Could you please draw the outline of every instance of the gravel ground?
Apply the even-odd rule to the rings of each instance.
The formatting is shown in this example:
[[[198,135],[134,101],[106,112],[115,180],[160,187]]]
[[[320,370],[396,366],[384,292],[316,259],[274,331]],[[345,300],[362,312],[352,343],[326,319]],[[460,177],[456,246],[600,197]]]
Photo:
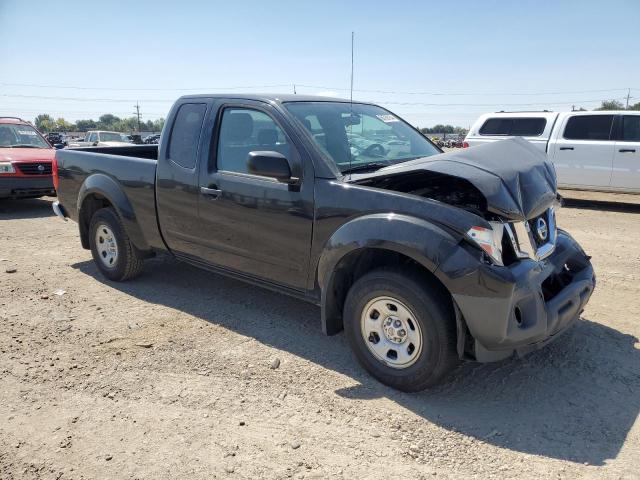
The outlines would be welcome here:
[[[343,335],[323,337],[316,307],[162,258],[149,261],[141,278],[121,285],[103,280],[79,242],[75,224],[52,217],[49,199],[1,202],[0,211],[0,479],[155,478],[159,479],[240,478],[582,478],[638,478],[640,466],[640,334],[638,298],[640,291],[640,206],[593,202],[582,198],[559,211],[559,224],[573,233],[593,257],[599,284],[581,321],[554,344],[525,358],[485,365],[464,364],[441,387],[418,394],[403,394],[380,385],[355,364]]]

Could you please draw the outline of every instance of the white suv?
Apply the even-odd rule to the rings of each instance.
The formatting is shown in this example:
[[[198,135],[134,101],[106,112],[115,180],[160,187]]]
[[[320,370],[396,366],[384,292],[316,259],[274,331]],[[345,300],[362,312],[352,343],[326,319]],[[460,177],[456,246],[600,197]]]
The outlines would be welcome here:
[[[500,112],[482,115],[473,125],[465,139],[465,146],[473,146],[517,136],[523,137],[546,153],[555,166],[558,176],[559,186],[567,188],[613,191],[640,192],[640,111],[600,111],[566,112],[557,113],[546,111],[542,112]]]

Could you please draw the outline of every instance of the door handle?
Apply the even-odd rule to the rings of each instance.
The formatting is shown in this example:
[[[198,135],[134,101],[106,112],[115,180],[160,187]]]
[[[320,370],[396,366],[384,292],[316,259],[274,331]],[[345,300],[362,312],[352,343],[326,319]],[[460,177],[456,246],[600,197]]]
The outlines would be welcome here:
[[[634,153],[637,151],[634,149],[619,149],[619,152],[624,153],[628,152],[629,153]]]
[[[574,147],[560,147],[559,151],[560,150],[574,150]]]
[[[222,190],[213,188],[201,187],[200,186],[200,190],[201,194],[212,197],[213,199],[217,198],[222,194]]]

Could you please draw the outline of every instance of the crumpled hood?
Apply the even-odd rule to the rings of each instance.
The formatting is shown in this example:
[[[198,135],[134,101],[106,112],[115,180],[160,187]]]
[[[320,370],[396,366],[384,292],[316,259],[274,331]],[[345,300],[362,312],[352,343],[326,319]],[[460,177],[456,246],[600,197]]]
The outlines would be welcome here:
[[[383,168],[372,173],[363,175],[353,175],[354,181],[399,175],[405,175],[413,171],[425,170],[460,178],[467,180],[483,194],[487,201],[487,210],[509,220],[521,221],[535,217],[551,206],[557,197],[557,183],[555,169],[545,154],[520,137],[418,159]]]

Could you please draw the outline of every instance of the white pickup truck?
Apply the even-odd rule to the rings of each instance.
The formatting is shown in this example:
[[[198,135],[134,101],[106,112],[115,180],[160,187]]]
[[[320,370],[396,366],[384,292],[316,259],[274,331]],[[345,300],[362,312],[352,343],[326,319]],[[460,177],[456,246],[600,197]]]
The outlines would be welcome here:
[[[484,114],[475,122],[465,139],[464,147],[469,147],[516,136],[522,137],[545,152],[556,167],[559,186],[566,188],[640,193],[640,111],[602,111],[558,112],[543,111],[539,112],[501,112]]]

